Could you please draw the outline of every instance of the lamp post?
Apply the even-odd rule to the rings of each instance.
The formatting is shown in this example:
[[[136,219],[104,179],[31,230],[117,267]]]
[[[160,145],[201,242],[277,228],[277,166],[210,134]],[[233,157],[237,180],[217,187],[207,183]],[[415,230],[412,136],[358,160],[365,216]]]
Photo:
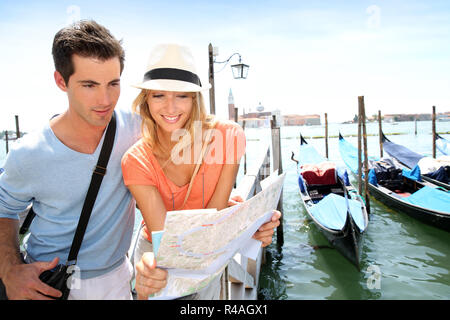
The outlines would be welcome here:
[[[211,85],[211,89],[209,90],[210,98],[210,114],[215,114],[215,96],[214,75],[214,61],[213,63],[214,57],[213,48],[211,42],[208,47],[209,55],[209,81]]]
[[[211,85],[210,94],[210,113],[215,115],[215,99],[214,70],[214,63],[221,64],[225,64],[224,68],[233,56],[238,55],[239,57],[239,63],[232,65],[231,66],[233,77],[235,79],[246,79],[248,74],[249,65],[242,63],[241,55],[238,53],[233,53],[227,60],[223,61],[215,61],[214,57],[218,55],[218,52],[214,52],[214,49],[211,42],[208,47],[209,65],[209,81]]]

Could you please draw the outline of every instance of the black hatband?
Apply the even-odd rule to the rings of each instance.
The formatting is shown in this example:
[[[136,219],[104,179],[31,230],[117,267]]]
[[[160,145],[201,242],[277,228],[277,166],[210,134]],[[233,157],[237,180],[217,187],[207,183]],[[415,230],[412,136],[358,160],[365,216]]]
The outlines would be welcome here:
[[[144,81],[163,79],[172,80],[178,80],[192,83],[197,85],[201,87],[201,83],[199,77],[194,73],[185,70],[173,68],[160,68],[147,71],[144,76]]]

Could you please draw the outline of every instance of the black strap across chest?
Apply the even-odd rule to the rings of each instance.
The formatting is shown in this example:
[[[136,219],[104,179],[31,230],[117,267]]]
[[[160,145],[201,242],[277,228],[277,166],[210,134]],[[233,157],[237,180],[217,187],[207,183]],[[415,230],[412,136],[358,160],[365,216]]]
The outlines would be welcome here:
[[[90,184],[81,213],[75,233],[72,243],[67,262],[67,264],[75,264],[87,226],[101,184],[104,176],[107,170],[106,170],[114,143],[114,141],[116,130],[116,121],[115,114],[114,112],[107,129],[96,167],[95,167],[92,175]],[[31,208],[20,229],[19,233],[22,235],[26,233],[35,215],[33,209]]]

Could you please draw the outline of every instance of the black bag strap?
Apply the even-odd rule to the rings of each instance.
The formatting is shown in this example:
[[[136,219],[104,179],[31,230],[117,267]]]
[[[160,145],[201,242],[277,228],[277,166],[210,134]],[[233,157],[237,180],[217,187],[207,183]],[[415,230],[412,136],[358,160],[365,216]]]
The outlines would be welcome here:
[[[36,214],[35,214],[32,207],[30,207],[26,217],[19,230],[19,235],[25,235],[28,230],[30,225]]]
[[[101,183],[106,172],[107,166],[114,143],[116,124],[115,114],[114,112],[107,129],[102,147],[97,164],[92,176],[91,181],[83,207],[69,254],[67,264],[76,264],[77,257],[87,226],[91,214]]]
[[[87,226],[91,214],[103,177],[106,173],[107,166],[114,143],[116,128],[115,112],[114,112],[107,129],[98,161],[93,173],[88,191],[85,200],[71,247],[68,258],[67,264],[75,264],[77,257]],[[26,233],[35,215],[35,213],[31,207],[19,231],[21,235]]]

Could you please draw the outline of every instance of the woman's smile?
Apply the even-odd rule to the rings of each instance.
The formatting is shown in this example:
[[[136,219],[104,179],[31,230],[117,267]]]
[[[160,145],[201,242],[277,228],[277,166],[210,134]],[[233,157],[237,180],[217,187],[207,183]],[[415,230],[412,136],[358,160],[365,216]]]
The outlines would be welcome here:
[[[176,123],[181,118],[181,114],[173,116],[163,115],[162,116],[162,117],[167,123],[172,124]]]

